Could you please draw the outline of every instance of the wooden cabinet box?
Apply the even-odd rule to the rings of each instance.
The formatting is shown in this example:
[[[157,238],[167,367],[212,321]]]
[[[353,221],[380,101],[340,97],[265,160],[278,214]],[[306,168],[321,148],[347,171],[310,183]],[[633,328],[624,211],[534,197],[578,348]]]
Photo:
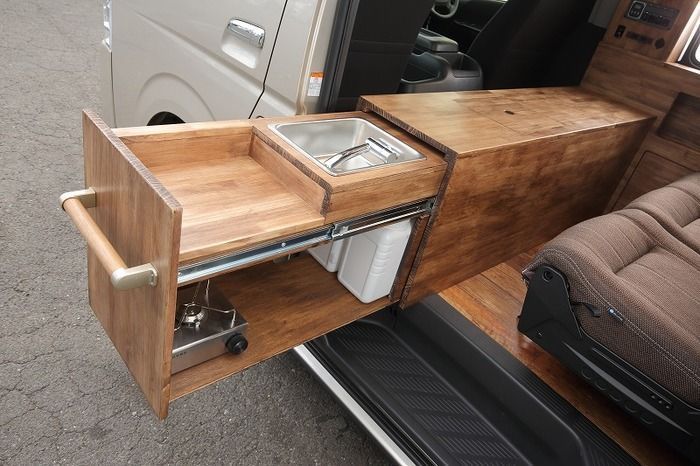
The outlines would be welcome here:
[[[166,417],[170,401],[398,301],[447,165],[437,152],[370,115],[362,116],[387,129],[426,155],[426,160],[338,177],[329,176],[268,130],[269,121],[219,122],[111,130],[95,114],[84,112],[85,183],[89,191],[66,195],[61,203],[86,238],[90,247],[88,263],[90,305],[159,417]],[[414,231],[391,295],[367,304],[362,303],[306,253],[284,263],[271,260],[301,251],[316,244],[408,217],[416,218]],[[240,355],[224,355],[171,376],[171,360],[177,286],[211,277],[248,322],[249,349]]]

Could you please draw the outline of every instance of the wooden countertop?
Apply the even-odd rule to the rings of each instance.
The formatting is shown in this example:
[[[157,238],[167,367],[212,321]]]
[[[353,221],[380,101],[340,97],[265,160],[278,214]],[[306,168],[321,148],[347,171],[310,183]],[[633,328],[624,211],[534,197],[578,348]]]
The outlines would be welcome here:
[[[573,133],[623,125],[653,118],[652,116],[579,87],[565,87],[454,92],[365,96],[360,99],[358,108],[367,112],[374,112],[446,154],[463,156],[472,155],[478,151]]]

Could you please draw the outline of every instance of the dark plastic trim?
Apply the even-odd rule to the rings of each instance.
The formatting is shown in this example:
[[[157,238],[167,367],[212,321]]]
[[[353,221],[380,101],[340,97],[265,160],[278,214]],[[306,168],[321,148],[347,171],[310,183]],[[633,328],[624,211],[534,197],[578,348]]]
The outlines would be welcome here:
[[[451,433],[440,430],[442,421],[433,420],[439,425],[430,429],[420,420],[426,411],[405,404],[395,389],[388,389],[381,377],[398,377],[412,386],[410,371],[405,373],[407,352],[411,354],[409,366],[422,365],[422,387],[443,387],[436,392],[434,400],[439,403],[445,393],[454,403],[459,400],[471,406],[470,411],[493,427],[499,435],[490,434],[491,441],[517,453],[520,458],[512,457],[512,463],[589,465],[608,464],[636,464],[632,458],[502,347],[476,327],[441,298],[433,296],[404,311],[384,310],[305,345],[377,423],[418,464],[452,464],[467,459],[464,454],[457,460],[439,437],[446,434],[456,442],[463,431],[468,438],[473,424],[467,423],[464,431],[454,427],[453,421],[463,415],[463,410],[446,413],[445,426]],[[403,348],[394,367],[391,352],[376,353],[377,343],[382,347],[385,343],[369,341],[362,331],[364,327],[390,336],[396,347]],[[373,352],[378,355],[383,376],[364,364]],[[478,462],[490,462],[483,452],[471,459]],[[426,379],[426,371],[435,375]],[[348,338],[354,341],[348,346]]]
[[[587,335],[578,322],[571,307],[566,277],[554,267],[542,264],[529,279],[528,290],[517,328],[545,350],[550,353],[639,422],[682,454],[695,463],[700,463],[700,410],[691,406]]]

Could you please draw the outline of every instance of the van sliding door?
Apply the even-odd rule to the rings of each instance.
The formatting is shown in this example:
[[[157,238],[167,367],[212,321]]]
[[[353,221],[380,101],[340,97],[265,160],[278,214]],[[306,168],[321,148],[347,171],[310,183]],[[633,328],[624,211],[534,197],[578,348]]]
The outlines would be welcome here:
[[[222,120],[248,117],[262,93],[266,73],[287,0],[216,0],[205,2],[186,0],[153,0],[146,2],[134,0],[123,0],[113,5],[113,48],[112,52],[115,111],[118,126],[146,125],[155,114],[165,111],[175,114],[185,121]]]

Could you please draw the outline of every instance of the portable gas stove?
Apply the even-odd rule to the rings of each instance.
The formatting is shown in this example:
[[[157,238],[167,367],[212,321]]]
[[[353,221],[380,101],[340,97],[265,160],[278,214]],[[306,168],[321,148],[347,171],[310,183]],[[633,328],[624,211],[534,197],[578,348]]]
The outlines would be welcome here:
[[[180,288],[177,295],[177,305],[172,356],[172,374],[228,352],[235,354],[241,354],[247,348],[248,344],[245,334],[247,327],[247,322],[220,291],[210,281],[206,280],[195,284]]]

